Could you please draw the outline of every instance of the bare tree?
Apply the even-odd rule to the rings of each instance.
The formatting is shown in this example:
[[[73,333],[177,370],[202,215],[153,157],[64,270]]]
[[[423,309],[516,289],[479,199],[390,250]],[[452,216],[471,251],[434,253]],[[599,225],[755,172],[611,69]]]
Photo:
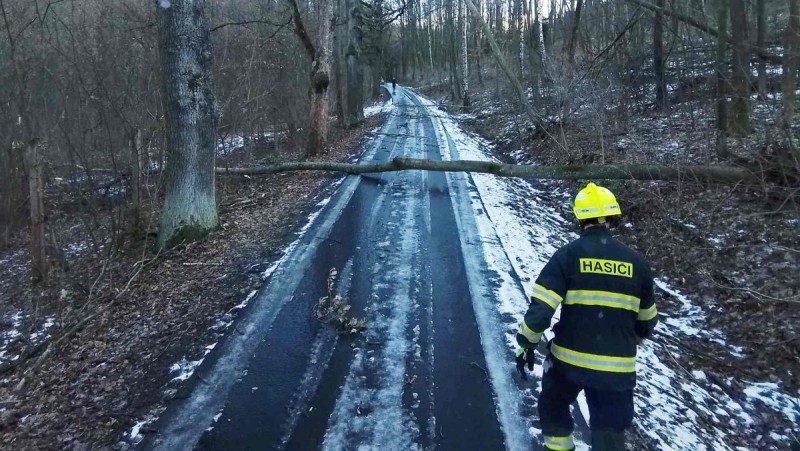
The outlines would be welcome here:
[[[655,15],[653,37],[653,68],[655,76],[655,84],[656,104],[658,108],[666,108],[666,89],[664,51],[663,33],[664,29],[664,16],[662,12],[656,10]],[[656,5],[660,8],[664,8],[664,0],[657,0]]]
[[[568,57],[570,64],[575,64],[575,50],[580,24],[581,14],[583,6],[583,0],[577,0],[577,2],[572,25],[572,29],[569,41],[568,52]]]
[[[757,34],[756,46],[759,48],[764,48],[766,44],[767,27],[766,26],[766,0],[756,0]],[[757,69],[758,73],[758,87],[759,95],[762,99],[765,98],[767,89],[767,79],[766,62],[763,58],[759,58]]]
[[[732,35],[734,42],[733,61],[731,81],[731,94],[732,100],[730,108],[729,129],[732,133],[738,136],[748,135],[751,131],[750,110],[750,46],[748,41],[747,24],[747,19],[745,7],[745,0],[730,0],[730,11]]]
[[[796,92],[797,71],[800,64],[800,8],[798,0],[789,0],[789,20],[785,34],[785,50],[783,66],[782,95],[782,122],[786,127],[790,127],[795,116],[796,112]]]
[[[212,59],[209,32],[205,11],[207,0],[158,0],[157,5],[159,11],[163,68],[165,116],[168,154],[165,197],[158,240],[159,247],[168,247],[184,240],[192,241],[203,237],[218,226],[218,217],[215,193],[214,165],[216,142],[216,120],[212,71]]]
[[[312,157],[317,155],[327,147],[328,131],[328,88],[331,77],[331,49],[332,29],[334,25],[333,10],[334,6],[333,2],[323,2],[320,23],[319,42],[316,48],[313,43],[302,20],[298,6],[295,0],[289,0],[293,13],[293,18],[295,25],[295,30],[311,60],[309,96],[310,100],[310,108],[308,122],[308,138],[306,146],[306,156]]]
[[[337,96],[341,123],[346,128],[352,127],[364,120],[364,60],[362,52],[365,33],[364,16],[364,6],[360,0],[336,0],[338,5],[338,25],[336,31],[336,38]]]
[[[36,282],[41,282],[47,280],[48,266],[45,251],[45,225],[43,164],[39,141],[35,140],[28,144],[26,151],[26,164],[28,168],[29,192],[31,224],[31,243],[32,279]]]
[[[728,104],[727,97],[729,76],[727,54],[728,46],[726,37],[727,33],[728,15],[728,0],[721,0],[717,5],[719,34],[717,39],[716,50],[716,152],[719,157],[724,158],[729,155],[727,146],[728,128]]]
[[[462,63],[463,91],[462,98],[464,106],[470,106],[469,87],[469,75],[468,52],[468,45],[467,26],[468,22],[467,18],[466,3],[462,0],[461,4],[462,26]]]

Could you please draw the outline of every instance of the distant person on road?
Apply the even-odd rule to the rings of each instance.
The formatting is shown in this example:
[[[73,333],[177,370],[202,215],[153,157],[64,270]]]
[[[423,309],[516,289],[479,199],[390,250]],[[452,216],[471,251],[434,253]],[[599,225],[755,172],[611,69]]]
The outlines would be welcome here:
[[[553,328],[554,338],[546,345],[541,392],[538,401],[538,411],[546,450],[560,451],[575,449],[571,434],[575,425],[569,409],[581,390],[585,392],[590,415],[592,451],[616,451],[625,449],[624,431],[631,426],[634,415],[633,390],[636,378],[635,365],[637,344],[651,335],[657,323],[657,310],[654,302],[653,279],[650,267],[643,257],[612,237],[609,228],[621,215],[620,207],[614,195],[606,188],[590,183],[575,198],[574,211],[581,228],[581,237],[557,250],[542,270],[534,285],[530,304],[516,337],[519,347],[516,353],[516,363],[522,377],[526,378],[525,367],[533,371],[533,353],[557,308],[561,304],[560,318]]]
[[[392,84],[392,95],[394,96],[396,88],[396,79],[397,78],[393,77],[391,82]]]

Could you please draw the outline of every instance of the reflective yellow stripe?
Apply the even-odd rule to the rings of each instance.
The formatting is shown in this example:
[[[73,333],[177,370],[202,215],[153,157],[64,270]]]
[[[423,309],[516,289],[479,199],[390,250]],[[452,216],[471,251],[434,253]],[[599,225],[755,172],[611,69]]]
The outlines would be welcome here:
[[[639,310],[637,319],[643,321],[648,321],[654,319],[658,314],[655,303],[647,309]]]
[[[558,437],[554,436],[544,436],[544,444],[547,449],[557,451],[569,451],[575,448],[573,440],[571,436],[562,436]]]
[[[527,326],[525,322],[523,321],[520,326],[518,333],[524,336],[529,342],[533,344],[537,344],[540,340],[544,332],[538,332],[540,333],[535,332]]]
[[[638,312],[640,300],[638,297],[611,292],[591,290],[568,290],[566,299],[564,303],[570,305],[589,305],[623,309]]]
[[[534,287],[533,292],[531,296],[536,299],[540,300],[554,309],[555,309],[562,300],[563,302],[563,298],[555,292],[546,288],[539,284],[535,284]]]
[[[565,348],[553,343],[551,347],[551,352],[554,357],[566,363],[576,366],[593,370],[620,373],[624,373],[635,372],[635,357],[627,357],[605,356],[579,352]]]

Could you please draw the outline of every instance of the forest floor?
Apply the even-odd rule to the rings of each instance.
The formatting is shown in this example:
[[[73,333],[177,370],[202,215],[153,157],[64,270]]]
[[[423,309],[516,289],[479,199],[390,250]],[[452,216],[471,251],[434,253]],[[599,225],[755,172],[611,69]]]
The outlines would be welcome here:
[[[217,180],[221,228],[202,242],[178,246],[164,253],[154,254],[151,233],[144,238],[129,240],[109,259],[101,256],[109,253],[104,239],[86,232],[93,221],[103,224],[105,219],[72,212],[55,199],[49,199],[51,225],[61,231],[68,268],[53,269],[47,285],[32,287],[29,281],[27,235],[19,234],[10,249],[0,252],[0,445],[4,449],[83,449],[118,448],[120,439],[138,419],[161,410],[169,400],[186,396],[180,388],[207,351],[206,344],[215,342],[226,332],[254,292],[269,274],[269,262],[280,258],[280,252],[308,220],[308,215],[334,179],[318,173],[301,172],[253,178]],[[352,130],[331,129],[331,149],[322,159],[349,161],[359,152],[364,137],[380,122],[379,105],[362,125]],[[300,155],[269,152],[243,157],[225,148],[218,165],[237,165],[254,158],[295,159]],[[54,351],[47,358],[38,359],[51,344]],[[66,330],[75,332],[54,346]],[[89,319],[75,327],[82,318]]]
[[[791,398],[775,402],[764,400],[762,417],[740,427],[763,449],[781,449],[787,442],[800,447],[795,421],[800,415],[800,313],[800,216],[796,189],[764,185],[709,186],[688,182],[683,183],[610,181],[604,184],[618,196],[624,216],[617,235],[648,258],[660,277],[700,304],[706,316],[699,329],[722,332],[725,341],[690,334],[671,344],[676,353],[667,357],[698,383],[713,384],[738,401],[751,395],[746,386],[753,381],[786,392]],[[514,95],[494,87],[473,94],[471,109],[446,107],[457,114],[463,125],[492,143],[494,157],[504,162],[530,164],[592,164],[610,163],[711,164],[720,162],[713,152],[713,105],[692,101],[673,105],[667,112],[647,110],[619,120],[612,109],[581,109],[563,124],[551,116],[551,129],[536,136],[523,115],[507,100]],[[780,102],[754,100],[754,137],[728,142],[735,156],[753,155],[761,150],[758,140],[772,131],[772,118]],[[582,187],[578,182],[554,182],[553,186],[573,193]],[[424,91],[431,97],[441,99],[442,104],[453,101],[435,87]],[[560,206],[563,218],[572,220],[571,205]],[[664,293],[672,304],[675,297]],[[559,138],[566,148],[550,137]],[[662,332],[671,325],[661,324]]]

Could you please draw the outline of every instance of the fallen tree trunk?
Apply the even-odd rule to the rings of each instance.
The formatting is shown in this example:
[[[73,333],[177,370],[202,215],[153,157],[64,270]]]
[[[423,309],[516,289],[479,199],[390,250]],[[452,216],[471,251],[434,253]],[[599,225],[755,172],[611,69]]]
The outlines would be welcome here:
[[[712,183],[761,182],[759,175],[743,167],[725,166],[671,166],[634,164],[620,165],[550,166],[516,165],[493,162],[464,160],[452,161],[445,161],[403,158],[396,158],[389,162],[363,165],[331,162],[290,162],[251,168],[215,168],[218,175],[261,175],[292,171],[321,171],[340,172],[350,174],[364,174],[410,170],[422,170],[442,172],[464,172],[485,173],[499,176],[559,180],[613,180],[693,180]]]

